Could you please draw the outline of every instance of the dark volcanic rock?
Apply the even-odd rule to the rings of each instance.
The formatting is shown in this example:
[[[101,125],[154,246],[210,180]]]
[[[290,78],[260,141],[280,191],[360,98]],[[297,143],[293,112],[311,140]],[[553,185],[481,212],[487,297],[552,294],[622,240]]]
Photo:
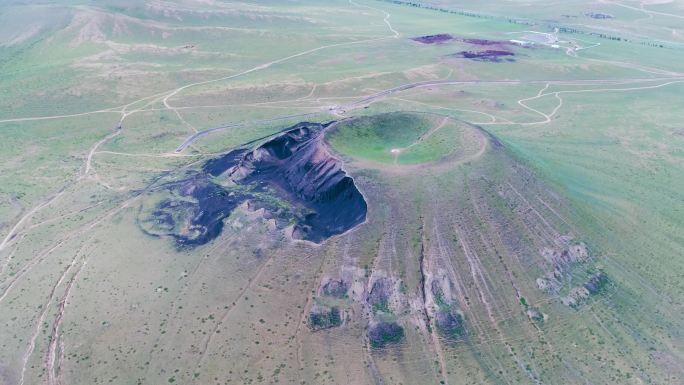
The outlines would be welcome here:
[[[461,38],[463,39],[459,39],[459,41],[470,44],[482,46],[503,45],[508,44],[508,42],[502,41],[492,40],[473,38]]]
[[[595,13],[591,12],[593,13],[586,13],[585,15],[591,18],[596,19],[612,19],[613,17],[612,15],[608,14],[599,13]]]
[[[222,187],[210,181],[200,173],[185,180],[164,185],[168,190],[173,191],[177,194],[179,200],[164,200],[157,205],[150,217],[142,220],[152,231],[143,229],[149,234],[156,236],[160,235],[173,236],[179,246],[188,246],[204,244],[217,237],[223,229],[223,221],[237,206],[250,197],[249,194],[227,191]]]
[[[203,166],[203,171],[213,176],[218,176],[229,169],[236,165],[247,151],[246,149],[238,149],[230,152],[218,158],[212,159],[206,162]]]
[[[319,306],[311,310],[309,317],[309,326],[313,331],[319,330],[326,329],[339,326],[342,324],[342,320],[340,310],[336,307],[332,307],[328,308]]]
[[[462,51],[448,56],[451,57],[463,58],[477,61],[494,62],[511,61],[515,60],[511,57],[515,54],[509,51],[503,50],[485,50],[483,51]]]
[[[250,209],[264,208],[269,218],[273,218],[278,226],[295,222],[294,235],[307,240],[318,242],[351,229],[365,220],[367,208],[366,202],[351,178],[342,169],[342,163],[330,155],[322,140],[322,131],[327,125],[312,123],[299,123],[288,131],[251,151],[243,149],[233,151],[221,157],[207,161],[199,172],[191,172],[186,179],[161,185],[160,190],[168,190],[170,197],[157,204],[147,216],[139,219],[145,233],[156,236],[165,235],[174,237],[180,247],[204,244],[219,236],[223,228],[223,222],[237,206],[248,200]],[[232,187],[226,187],[216,182],[229,177]]]
[[[437,34],[435,35],[429,35],[417,37],[410,39],[423,44],[439,44],[444,43],[453,39],[452,35],[446,34]]]
[[[404,331],[402,327],[395,322],[380,322],[370,327],[368,331],[368,337],[372,348],[382,348],[390,344],[395,344],[401,341],[404,336]]]
[[[367,205],[362,195],[355,185],[353,180],[342,168],[342,163],[331,155],[322,139],[322,130],[326,125],[311,123],[300,123],[282,135],[246,154],[230,172],[230,176],[237,184],[266,184],[276,188],[282,198],[293,204],[307,209],[308,213],[298,220],[294,232],[295,236],[317,243],[333,235],[340,234],[363,222],[366,216]]]
[[[370,291],[368,295],[367,300],[368,304],[375,310],[381,310],[379,311],[389,312],[389,306],[388,302],[392,292],[393,286],[391,280],[388,278],[380,278],[374,282]]]
[[[435,319],[438,331],[446,338],[456,338],[462,336],[464,332],[463,324],[463,320],[460,314],[454,311],[440,310],[435,313]]]
[[[592,296],[600,293],[608,282],[608,277],[605,273],[601,271],[589,277],[589,278],[584,285],[575,287],[570,290],[567,296],[561,298],[562,303],[573,308],[577,308]]]
[[[607,275],[603,272],[600,272],[592,276],[591,276],[584,286],[590,294],[595,294],[599,292],[605,286],[608,281]]]
[[[348,289],[348,285],[343,279],[337,280],[333,280],[331,279],[322,286],[321,290],[322,294],[333,297],[338,298],[342,298],[346,296]]]

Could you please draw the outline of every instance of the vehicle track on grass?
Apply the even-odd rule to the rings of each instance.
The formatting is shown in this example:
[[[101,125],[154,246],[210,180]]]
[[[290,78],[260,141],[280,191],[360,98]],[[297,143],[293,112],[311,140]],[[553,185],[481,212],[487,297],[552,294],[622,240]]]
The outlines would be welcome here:
[[[362,7],[381,12],[383,12],[385,16],[383,20],[383,21],[387,26],[389,30],[393,33],[393,38],[397,39],[398,38],[400,37],[400,33],[396,30],[393,27],[389,21],[391,14],[379,8],[374,7],[366,5],[359,4],[352,0],[349,0],[349,3],[358,7]]]
[[[67,118],[82,116],[100,113],[114,113],[130,115],[144,111],[146,106],[158,101],[162,102],[166,109],[172,111],[176,108],[169,104],[169,99],[184,90],[189,88],[237,78],[254,72],[269,68],[274,65],[299,57],[307,55],[321,50],[343,46],[359,44],[386,40],[394,37],[379,37],[375,38],[365,39],[348,42],[344,42],[325,45],[314,48],[258,65],[247,70],[235,74],[213,79],[187,84],[174,89],[161,92],[138,99],[122,106],[103,109],[72,114],[56,115],[40,117],[32,117],[1,119],[0,123],[18,122]],[[131,106],[150,99],[154,99],[144,106],[133,110],[126,114],[126,109]],[[123,123],[124,118],[119,121]]]
[[[81,214],[91,209],[101,206],[104,202],[102,201],[97,203],[78,210],[79,211],[72,212],[54,217],[46,219],[40,222],[34,223],[27,227],[26,230],[33,230],[48,223],[54,222],[54,221],[62,219],[67,218],[76,214]],[[28,234],[28,232],[22,234],[18,241],[14,245],[14,247],[0,270],[0,277],[4,274],[13,256],[16,252],[18,248],[19,244]]]
[[[536,208],[534,208],[528,200],[509,182],[506,182],[507,185],[525,205],[531,212],[535,214],[540,221],[545,225],[550,233],[547,233],[552,241],[557,244],[556,240],[560,237],[561,233],[554,228],[541,214]]]
[[[214,336],[219,328],[226,320],[233,310],[238,304],[247,291],[251,289],[254,284],[261,276],[266,267],[270,265],[275,258],[272,256],[261,264],[254,275],[250,278],[245,286],[237,295],[231,303],[225,310],[212,329],[207,335],[202,343],[198,358],[195,363],[195,372],[198,372],[201,367],[202,363],[211,344]],[[197,378],[193,378],[192,384],[197,383]]]
[[[641,12],[652,15],[656,15],[669,17],[681,19],[684,19],[684,15],[681,15],[656,11],[649,10],[644,8],[644,3],[640,1],[640,6],[639,8],[627,5],[617,1],[598,0],[601,3],[608,4],[617,6],[636,11]]]
[[[74,185],[87,176],[94,151],[103,143],[109,138],[118,135],[119,131],[118,129],[116,132],[109,135],[104,139],[97,142],[95,144],[90,150],[87,157],[85,165],[85,171],[83,172],[73,181],[64,185],[55,193],[49,197],[43,202],[35,206],[16,223],[0,244],[0,253],[16,235],[16,233],[22,224],[39,211],[48,206],[61,196],[70,185]],[[120,122],[118,126],[120,128]]]
[[[627,92],[661,88],[670,85],[684,83],[684,79],[678,79],[655,85],[639,87],[609,88],[598,88],[574,90],[565,90],[549,92],[545,93],[544,91],[548,88],[548,84],[534,96],[517,100],[518,104],[527,109],[535,113],[543,116],[544,120],[532,122],[517,122],[505,123],[501,122],[485,123],[481,123],[478,125],[519,125],[523,126],[530,125],[536,125],[550,123],[553,117],[563,105],[563,100],[560,95],[565,94],[595,93],[606,92]],[[538,99],[549,95],[553,95],[557,98],[559,102],[554,108],[550,114],[546,114],[542,112],[527,106],[524,102]]]
[[[498,248],[503,252],[508,250],[501,235],[500,227],[486,220],[484,221],[493,237],[491,237],[494,249]],[[519,302],[521,303],[524,297],[521,289],[516,283],[516,279],[514,275],[506,262],[501,258],[499,262],[503,267],[509,282],[514,291]],[[531,326],[532,330],[537,334],[538,338],[543,339],[544,332],[533,320],[528,317],[526,324]],[[550,342],[546,342],[542,348],[546,350],[553,356],[556,352],[556,348]],[[501,323],[505,320],[507,316],[513,317],[515,310],[508,308],[507,313],[499,314],[502,316]],[[479,218],[484,218],[478,204],[473,199],[473,206]],[[533,279],[524,267],[519,263],[519,266],[528,280],[532,281]],[[480,233],[481,241],[484,242],[485,240]],[[515,252],[508,252],[509,256]],[[528,354],[528,358],[532,359]]]
[[[75,264],[78,254],[63,272],[58,281],[54,285],[51,290],[46,301],[42,305],[42,310],[39,314],[39,318],[35,325],[35,329],[29,340],[28,346],[22,358],[22,365],[20,374],[19,385],[23,385],[25,380],[26,370],[29,360],[34,351],[37,339],[40,333],[41,327],[45,321],[49,307],[56,297],[57,288],[61,285],[66,276],[70,273],[71,269]]]
[[[487,340],[487,334],[480,320],[475,311],[471,306],[470,300],[466,293],[465,281],[454,267],[458,265],[458,261],[454,252],[448,244],[444,241],[438,220],[441,215],[441,211],[437,205],[437,200],[433,199],[432,212],[433,210],[432,231],[432,235],[431,239],[434,239],[436,250],[429,252],[428,257],[432,258],[432,253],[436,252],[438,260],[434,261],[439,273],[439,267],[443,268],[455,290],[458,298],[458,305],[467,314],[466,321],[474,327],[474,331],[481,342]],[[501,378],[509,385],[513,382],[507,376],[502,364],[496,357],[489,344],[482,344],[486,351],[479,360],[482,360],[481,365],[485,366],[485,369],[497,367],[501,374]],[[467,331],[464,339],[468,344],[472,344]],[[440,195],[434,192],[433,188],[429,188],[430,195]]]
[[[430,329],[425,331],[429,336],[439,364],[439,374],[442,379],[444,385],[449,385],[447,371],[447,366],[444,353],[444,349],[442,348],[440,339],[437,333],[437,326],[434,317],[431,317],[427,302],[428,297],[427,293],[431,291],[429,284],[430,278],[435,268],[432,265],[432,258],[426,256],[425,247],[427,243],[424,230],[426,227],[425,219],[422,217],[421,230],[421,247],[419,261],[421,280],[421,300],[422,312],[424,317],[424,321]]]
[[[295,353],[295,359],[298,367],[297,370],[298,379],[302,382],[301,372],[304,367],[302,360],[302,355],[303,345],[300,334],[303,326],[307,324],[306,319],[307,311],[311,308],[313,300],[315,289],[319,284],[325,263],[327,259],[327,254],[324,254],[321,258],[320,264],[313,277],[311,286],[307,288],[307,299],[302,309],[294,336],[296,346]],[[349,237],[345,246],[346,250],[350,241],[351,237]],[[342,316],[344,316],[343,312]]]
[[[233,237],[227,237],[229,238],[216,241],[209,250],[208,249],[194,266],[188,274],[185,270],[185,277],[187,281],[180,289],[169,305],[169,315],[165,322],[166,329],[177,329],[178,322],[179,308],[178,304],[186,293],[190,289],[193,284],[194,279],[200,269],[211,255],[217,259],[223,256],[215,253],[218,248],[224,249],[234,241]],[[149,351],[147,355],[146,362],[153,362],[154,356],[155,349],[163,350],[165,348],[154,348],[162,345],[165,335],[159,334],[154,340],[153,346]],[[153,365],[147,365],[143,377],[146,380]]]
[[[471,276],[476,287],[481,301],[485,308],[490,324],[494,329],[505,347],[522,372],[526,373],[531,380],[540,385],[537,373],[532,374],[521,361],[517,358],[517,354],[513,351],[511,346],[505,339],[503,331],[500,326],[492,306],[486,297],[488,296],[493,300],[495,300],[487,282],[490,279],[484,278],[487,274],[483,272],[484,267],[479,257],[470,244],[470,241],[463,234],[463,230],[455,221],[453,225],[455,233],[470,268]]]
[[[58,242],[52,246],[45,248],[27,263],[12,276],[13,278],[9,281],[9,285],[5,288],[0,296],[0,303],[4,300],[17,282],[35,266],[41,262],[53,252],[59,248],[65,243],[73,239],[77,236],[83,233],[91,230],[107,219],[130,205],[131,203],[140,198],[140,194],[128,199],[120,206],[112,209],[107,212],[101,217],[83,225],[67,234]],[[2,283],[8,282],[7,280]]]
[[[636,83],[677,79],[657,86],[651,86],[628,88],[573,90],[557,91],[550,93],[542,93],[529,98],[524,98],[519,101],[522,106],[544,117],[543,121],[529,122],[477,122],[478,125],[533,125],[551,122],[551,117],[562,107],[562,99],[559,94],[583,92],[616,91],[625,91],[654,88],[676,83],[684,82],[684,77],[679,77],[617,79],[559,80],[561,79],[542,80],[472,80],[456,81],[448,80],[426,81],[409,83],[395,87],[367,96],[345,105],[331,106],[327,111],[336,116],[343,116],[347,112],[364,107],[397,93],[416,88],[436,86],[494,84],[507,84],[511,85],[534,84],[578,85]],[[194,141],[209,134],[230,128],[244,127],[251,124],[258,124],[274,122],[282,120],[312,116],[323,114],[325,110],[319,112],[301,113],[260,120],[230,123],[201,130],[187,138],[175,151],[180,154]],[[540,98],[554,93],[559,101],[552,114],[546,114],[526,106],[524,102]],[[266,137],[282,132],[278,131]]]
[[[398,159],[401,153],[421,143],[426,139],[430,137],[435,133],[445,126],[450,117],[446,116],[442,120],[439,124],[432,128],[426,133],[422,135],[415,141],[409,145],[405,147],[392,149],[391,151],[394,155],[394,164],[397,165],[398,163]]]
[[[63,195],[68,185],[66,185],[57,191],[56,193],[49,197],[43,202],[39,204],[33,208],[26,214],[19,219],[15,225],[11,228],[9,232],[0,244],[0,252],[5,249],[9,242],[16,236],[17,232],[21,225],[37,212],[48,206],[56,200]]]
[[[471,124],[477,125],[485,123],[494,123],[500,120],[511,123],[508,119],[500,118],[486,112],[474,110],[453,108],[436,105],[423,102],[415,100],[397,97],[393,97],[392,100],[398,100],[421,105],[442,110],[446,110],[450,111],[471,113],[483,115],[491,120],[487,122],[471,122]]]
[[[511,286],[518,302],[522,304],[522,297],[520,288],[516,284],[513,276],[503,258],[500,255],[499,249],[503,253],[505,249],[498,232],[494,231],[491,222],[482,214],[482,210],[472,189],[469,188],[470,201],[475,215],[482,229],[489,229],[476,232],[485,251],[486,255],[495,256],[496,254],[499,263],[502,267]],[[499,304],[495,307],[498,314],[497,321],[502,324],[504,319],[509,315],[512,316],[518,310],[515,308],[511,308],[505,300],[503,295],[499,295]],[[535,376],[534,381],[541,382],[541,377],[535,366],[534,359],[527,354],[530,363],[523,365],[523,362],[518,361],[520,369],[524,371],[528,371],[528,366]],[[489,273],[489,269],[485,269],[478,260],[484,273],[485,278],[494,284],[494,281]],[[513,357],[517,357],[510,344],[505,343]],[[498,299],[492,294],[490,295],[495,303]],[[501,330],[499,335],[503,338],[505,333]],[[500,241],[497,249],[496,238]],[[532,325],[535,329],[539,330],[533,322]],[[497,294],[501,293],[500,289],[495,291]],[[487,231],[487,237],[484,236]]]
[[[453,266],[458,262],[454,252],[444,241],[436,219],[433,220],[433,237],[436,241],[437,245],[437,251],[442,262],[441,266],[448,274],[451,282],[456,290],[458,298],[458,303],[463,310],[469,314],[466,319],[474,328],[479,341],[487,341],[488,337],[484,327],[476,312],[471,306],[470,300],[466,293],[465,281]],[[501,378],[505,383],[509,385],[513,383],[507,375],[502,364],[497,358],[490,344],[481,344],[484,353],[480,359],[485,370],[496,368],[502,373]],[[466,335],[466,340],[469,339]]]
[[[408,83],[393,87],[368,96],[356,101],[344,105],[331,107],[332,108],[345,111],[360,108],[393,94],[405,91],[410,89],[437,86],[460,85],[478,85],[501,84],[517,85],[528,84],[545,84],[547,83],[557,85],[591,85],[596,84],[600,85],[627,82],[634,82],[632,83],[644,82],[678,80],[680,81],[684,80],[684,76],[670,76],[668,77],[639,78],[619,79],[593,79],[573,80],[551,79],[529,80],[440,80],[424,81]]]
[[[97,218],[90,222],[86,223],[65,235],[62,239],[52,246],[45,249],[20,269],[19,273],[14,275],[10,283],[4,290],[0,298],[0,303],[4,300],[18,281],[35,266],[44,260],[47,256],[67,242],[79,235],[81,235],[97,227],[105,220],[118,213],[140,198],[144,192],[148,191],[157,181],[163,177],[163,175],[153,181],[147,188],[138,192],[133,196],[127,199],[119,206],[111,209],[104,213],[101,217]],[[47,309],[55,294],[57,288],[63,281],[73,266],[74,262],[73,261],[62,274],[58,282],[54,285],[48,300],[39,316],[39,320],[36,325],[38,331],[46,316]],[[34,350],[37,334],[34,334],[27,348],[27,352],[24,354],[22,371],[20,385],[23,385],[27,363]],[[85,174],[83,174],[77,180],[81,180]]]
[[[71,291],[81,272],[87,263],[87,258],[85,255],[81,261],[72,277],[67,284],[62,299],[59,303],[57,311],[48,339],[49,343],[47,352],[46,353],[44,369],[47,371],[47,385],[58,385],[59,381],[61,365],[61,354],[58,363],[56,354],[58,341],[63,342],[58,332],[62,323]],[[60,352],[65,348],[62,343]],[[57,371],[55,374],[55,365],[57,362]]]
[[[595,317],[597,317],[596,316],[593,305],[590,307],[588,307],[586,311],[590,313]],[[570,364],[564,360],[563,361],[564,365],[567,367],[571,368]],[[542,334],[539,335],[543,335],[543,334],[539,328],[536,329]],[[637,367],[632,360],[632,366]],[[551,344],[550,347],[551,348],[555,351],[555,350]],[[580,374],[579,373],[580,377],[585,378]],[[605,299],[605,301],[609,301],[609,299]],[[604,326],[604,328],[608,333],[608,331]],[[624,356],[624,352],[620,353]],[[547,344],[550,344],[548,341]],[[643,376],[643,371],[642,374]]]

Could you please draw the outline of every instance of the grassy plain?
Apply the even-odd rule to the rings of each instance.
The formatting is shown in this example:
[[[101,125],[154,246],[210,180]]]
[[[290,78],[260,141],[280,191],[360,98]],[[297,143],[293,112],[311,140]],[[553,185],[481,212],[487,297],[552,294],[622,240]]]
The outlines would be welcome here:
[[[684,236],[684,162],[683,87],[684,29],[679,2],[548,3],[432,1],[448,10],[470,10],[468,16],[384,1],[214,2],[182,0],[174,2],[44,2],[0,4],[0,353],[0,384],[136,384],[323,383],[574,384],[678,384],[684,375]],[[140,211],[156,199],[154,185],[182,178],[210,158],[303,121],[327,122],[361,116],[343,123],[327,137],[369,203],[368,222],[319,246],[293,241],[264,214],[244,206],[227,218],[222,236],[207,245],[179,250],[171,239],[146,236],[139,227]],[[587,245],[592,260],[567,267],[558,293],[540,291],[536,280],[554,268],[540,250],[559,247],[563,234]],[[487,49],[456,40],[433,46],[409,38],[440,33],[461,37],[497,40],[514,54],[514,62],[482,62],[448,56],[461,51]],[[607,288],[575,309],[562,304],[561,298],[599,269],[609,277]],[[446,298],[462,314],[465,331],[461,340],[447,341],[438,334],[436,315]],[[404,329],[402,341],[375,350],[367,337],[370,325],[394,321]],[[343,325],[325,330],[310,331],[307,318],[313,306],[339,306]],[[556,36],[560,46],[519,47],[505,42],[531,30]],[[369,291],[380,278],[393,282],[392,295],[380,312],[368,304]],[[344,279],[350,286],[344,298],[330,298],[320,289],[328,279]],[[198,138],[180,153],[175,150],[196,131],[225,127]],[[384,95],[380,92],[415,82],[433,83]],[[434,281],[446,294],[437,301],[431,287]],[[587,33],[554,32],[555,27],[573,28]],[[613,18],[596,20],[587,13],[606,13]],[[541,321],[530,315],[531,309],[545,315]],[[346,107],[374,95],[365,105]]]

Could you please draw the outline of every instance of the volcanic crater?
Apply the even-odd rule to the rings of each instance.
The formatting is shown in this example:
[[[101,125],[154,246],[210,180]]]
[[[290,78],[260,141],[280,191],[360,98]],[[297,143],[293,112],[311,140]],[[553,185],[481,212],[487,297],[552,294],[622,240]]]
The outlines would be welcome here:
[[[223,221],[240,205],[247,202],[252,209],[264,209],[269,219],[274,219],[280,228],[292,225],[292,238],[319,243],[332,236],[343,233],[365,221],[367,210],[366,201],[350,176],[343,170],[341,161],[331,155],[322,139],[323,131],[332,124],[302,122],[287,129],[283,133],[252,150],[238,149],[206,162],[201,169],[190,173],[189,177],[159,186],[157,199],[152,208],[141,212],[139,223],[146,233],[155,236],[172,236],[179,246],[191,246],[204,244],[219,236],[223,228]]]

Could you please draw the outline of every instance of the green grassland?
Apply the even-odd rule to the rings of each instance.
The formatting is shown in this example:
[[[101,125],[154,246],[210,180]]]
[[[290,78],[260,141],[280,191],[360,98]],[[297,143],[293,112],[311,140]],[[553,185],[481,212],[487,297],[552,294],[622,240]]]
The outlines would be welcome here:
[[[334,149],[348,156],[380,163],[416,164],[440,160],[458,149],[459,132],[451,127],[442,127],[447,124],[443,117],[411,113],[386,113],[372,116],[366,116],[339,123],[329,135],[328,140]]]
[[[188,0],[143,2],[123,1],[14,2],[0,5],[0,347],[0,384],[342,384],[680,384],[684,367],[684,137],[683,8],[678,2],[538,2],[434,0],[435,10],[391,1],[362,0],[217,2]],[[155,188],[198,171],[205,161],[250,142],[250,147],[301,121],[336,123],[325,135],[327,145],[342,160],[369,205],[366,223],[319,245],[294,240],[265,213],[243,204],[225,220],[222,235],[206,245],[181,249],[169,238],[145,234],[139,219],[162,197]],[[554,269],[541,250],[561,247],[565,235],[585,244],[591,259],[562,268],[559,292],[540,291],[536,280]],[[608,282],[574,309],[561,300],[598,271],[605,272]],[[307,322],[314,305],[340,308],[339,326],[313,331]],[[454,41],[422,45],[411,37],[440,34],[501,41],[496,49]],[[436,313],[453,310],[462,316],[464,332],[456,339],[442,338]],[[369,329],[380,321],[401,325],[401,338],[379,347],[369,339]],[[487,62],[454,57],[454,52],[508,49],[514,61]],[[526,48],[506,43],[531,31],[555,35],[559,47],[541,44]],[[392,295],[375,308],[367,303],[370,290],[379,278],[392,281]],[[345,279],[350,288],[340,299],[321,294],[327,279]],[[196,139],[182,151],[175,150],[194,133],[223,127]],[[432,83],[387,94],[380,92],[419,82]],[[605,13],[613,18],[594,19],[588,13]]]

